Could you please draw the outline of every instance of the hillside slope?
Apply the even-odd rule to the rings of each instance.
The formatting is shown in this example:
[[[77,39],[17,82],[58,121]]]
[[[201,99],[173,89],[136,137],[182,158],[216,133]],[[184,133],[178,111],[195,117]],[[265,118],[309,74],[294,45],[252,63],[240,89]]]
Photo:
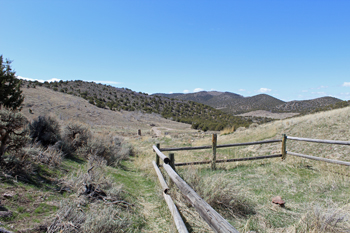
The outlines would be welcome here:
[[[40,115],[52,115],[62,123],[66,123],[68,121],[79,121],[89,125],[94,128],[98,129],[107,128],[121,135],[136,135],[138,129],[141,129],[143,133],[151,134],[152,125],[160,127],[171,128],[188,132],[195,131],[191,129],[191,125],[165,119],[158,114],[143,113],[139,111],[130,112],[126,111],[112,111],[108,109],[99,108],[91,104],[86,100],[76,96],[54,91],[43,87],[38,86],[35,88],[22,88],[25,97],[21,113],[25,115],[30,120],[36,119]]]
[[[293,112],[306,113],[314,111],[315,109],[324,107],[335,104],[341,102],[341,100],[333,97],[320,97],[322,98],[311,99],[313,100],[293,101],[287,102],[283,104],[277,106],[272,109],[273,112]]]
[[[205,91],[200,91],[202,92],[190,93],[186,94],[180,93],[166,94],[160,93],[152,94],[154,95],[166,97],[170,98],[174,98],[183,100],[192,101],[204,104],[217,108],[217,104],[220,104],[220,102],[229,102],[235,99],[244,98],[243,96],[234,93],[226,92],[221,92],[213,91],[209,92]]]
[[[261,110],[269,111],[277,113],[285,113],[289,112],[300,113],[308,113],[312,112],[316,109],[321,108],[341,102],[341,100],[333,97],[323,97],[310,100],[294,101],[285,102],[269,95],[261,94],[249,97],[244,97],[235,93],[225,92],[218,92],[214,91],[210,92],[203,91],[201,92],[184,94],[180,93],[170,94],[164,94],[158,93],[153,95],[163,96],[176,99],[192,101],[208,105],[228,113],[235,114],[248,113],[246,112]]]
[[[227,126],[242,127],[247,127],[253,122],[266,122],[266,120],[259,118],[247,118],[239,116],[235,116],[225,113],[207,105],[190,101],[174,99],[158,96],[151,96],[145,93],[135,92],[126,88],[116,88],[111,86],[76,80],[77,81],[44,82],[46,83],[32,82],[23,82],[23,87],[26,88],[44,87],[55,91],[83,98],[91,104],[103,109],[109,109],[113,111],[127,111],[131,112],[138,111],[145,113],[152,113],[159,114],[165,118],[180,122],[191,124],[193,129],[200,129],[204,131],[209,130],[220,130]]]

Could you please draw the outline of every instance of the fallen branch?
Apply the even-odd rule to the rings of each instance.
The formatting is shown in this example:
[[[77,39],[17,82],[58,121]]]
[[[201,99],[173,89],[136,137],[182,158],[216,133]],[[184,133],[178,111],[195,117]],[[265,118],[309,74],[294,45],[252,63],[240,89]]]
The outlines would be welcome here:
[[[89,174],[89,173],[94,167],[93,165],[92,167],[88,169],[87,173]]]
[[[119,204],[119,203],[127,205],[133,206],[135,205],[121,200],[119,200],[117,201],[110,202],[110,204]]]

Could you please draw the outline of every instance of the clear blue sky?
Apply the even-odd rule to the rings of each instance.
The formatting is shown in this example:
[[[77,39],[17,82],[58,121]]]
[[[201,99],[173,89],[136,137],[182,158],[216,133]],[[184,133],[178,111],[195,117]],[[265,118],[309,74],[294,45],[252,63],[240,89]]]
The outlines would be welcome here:
[[[192,92],[196,90],[207,90],[228,91],[248,96],[265,93],[284,100],[310,99],[328,95],[346,100],[350,99],[350,1],[325,0],[275,0],[218,1],[196,0],[138,0],[111,1],[67,0],[0,0],[0,54],[14,61],[12,65],[18,76],[32,79],[45,80],[57,79],[66,80],[82,80],[99,82],[149,93]]]

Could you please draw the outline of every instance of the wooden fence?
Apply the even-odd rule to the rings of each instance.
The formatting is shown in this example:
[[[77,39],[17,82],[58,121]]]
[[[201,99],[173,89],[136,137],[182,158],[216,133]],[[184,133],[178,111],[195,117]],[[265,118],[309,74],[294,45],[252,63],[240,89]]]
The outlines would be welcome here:
[[[156,146],[152,146],[158,157],[160,157],[163,161],[163,167],[166,172],[170,178],[179,189],[181,192],[189,201],[199,214],[208,224],[215,232],[222,232],[226,233],[227,232],[238,233],[238,231],[225,219],[219,214],[207,203],[178,175],[175,171],[172,166],[169,165],[170,159],[163,154]],[[158,167],[156,163],[154,163],[155,168],[157,172]],[[177,225],[178,232],[186,232],[178,229],[180,228]],[[164,190],[167,187],[163,187]],[[176,224],[177,219],[174,223]],[[182,223],[179,224],[182,225]]]
[[[177,228],[179,232],[188,232],[176,208],[176,207],[167,193],[169,189],[158,167],[162,166],[171,180],[175,183],[181,192],[192,204],[200,215],[209,225],[215,232],[239,232],[231,225],[208,204],[176,173],[175,166],[180,166],[206,164],[211,164],[211,169],[216,169],[216,163],[220,163],[242,161],[246,161],[281,157],[283,161],[289,155],[300,157],[308,159],[348,166],[350,166],[350,162],[329,159],[287,151],[287,140],[296,140],[300,141],[321,143],[345,145],[350,145],[350,141],[344,141],[326,140],[292,137],[283,134],[281,139],[229,144],[217,145],[217,135],[213,133],[212,140],[212,145],[208,146],[190,147],[166,148],[160,148],[160,144],[154,145],[153,149],[156,153],[156,162],[152,161],[163,189],[163,194],[166,201],[172,214]],[[216,149],[220,148],[242,146],[271,143],[277,143],[277,142],[281,143],[281,154],[261,156],[231,159],[221,160],[216,160]],[[169,152],[169,157],[165,156],[162,151],[201,150],[202,149],[212,149],[212,160],[208,161],[191,162],[179,163],[175,163],[174,154]],[[164,162],[161,166],[160,162],[160,158]]]
[[[348,162],[337,160],[328,159],[314,156],[301,154],[299,153],[291,152],[287,152],[288,155],[291,155],[308,159],[326,162],[329,163],[337,164],[341,165],[350,166],[350,162]],[[332,144],[345,145],[350,145],[350,141],[344,141],[328,140],[314,139],[295,137],[286,136],[285,135],[286,139],[293,140],[309,142],[320,143]]]
[[[286,158],[287,154],[308,159],[321,161],[331,163],[348,166],[350,166],[350,162],[329,159],[308,155],[292,152],[287,151],[287,147],[286,144],[287,140],[295,140],[309,142],[322,143],[344,145],[350,145],[350,141],[325,140],[305,138],[293,137],[283,134],[281,139],[269,140],[250,142],[230,144],[217,145],[216,134],[213,135],[212,145],[208,146],[189,147],[165,148],[160,148],[160,144],[155,145],[159,151],[178,151],[191,150],[212,149],[212,160],[208,161],[201,161],[180,163],[174,163],[174,157],[174,153],[169,153],[169,163],[172,164],[173,162],[175,166],[198,165],[205,164],[211,164],[213,169],[215,169],[217,163],[244,161],[264,159],[280,157],[284,160]],[[274,143],[278,142],[282,143],[281,148],[281,154],[241,158],[220,160],[216,160],[216,149],[219,148],[231,147],[253,145],[259,144]],[[158,154],[156,157],[157,165],[161,166],[159,163],[159,159]]]

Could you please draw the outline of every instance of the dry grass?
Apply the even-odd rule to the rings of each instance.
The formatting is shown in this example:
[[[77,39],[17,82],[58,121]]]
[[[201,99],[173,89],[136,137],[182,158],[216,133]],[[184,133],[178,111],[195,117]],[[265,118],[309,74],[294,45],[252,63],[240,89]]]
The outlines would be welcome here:
[[[211,171],[208,165],[202,165],[189,168],[177,167],[178,173],[205,199],[230,221],[239,231],[244,232],[254,231],[259,232],[346,232],[349,227],[349,198],[347,194],[350,190],[350,173],[347,167],[308,160],[287,155],[287,160],[274,159],[258,161],[217,164],[218,171]],[[349,141],[350,108],[345,108],[296,118],[277,121],[225,135],[218,136],[218,144],[223,144],[274,139],[280,139],[283,133],[292,136]],[[153,168],[149,163],[156,158],[151,148],[152,144],[160,143],[161,147],[198,146],[211,144],[211,135],[202,135],[188,134],[175,137],[170,133],[169,137],[155,139],[145,138],[136,142],[139,156],[135,163],[141,171]],[[345,146],[309,143],[287,140],[287,150],[322,157],[350,161],[350,147]],[[281,143],[274,144],[256,145],[233,148],[217,149],[217,159],[224,159],[281,153]],[[210,231],[195,211],[179,194],[175,192],[178,207],[195,232]],[[175,152],[175,158],[177,162],[211,160],[211,150],[201,150],[199,151],[183,151]],[[286,208],[281,208],[272,204],[271,199],[279,194],[286,202]],[[249,203],[249,214],[244,215],[240,214],[240,207],[248,206],[243,203]],[[241,205],[231,206],[227,204],[236,202],[231,200],[238,200]],[[216,205],[216,200],[224,204]]]
[[[57,167],[62,164],[61,163],[63,158],[63,153],[53,146],[50,146],[46,149],[41,146],[37,144],[33,145],[30,145],[24,148],[24,153],[26,157],[30,157],[31,161],[38,162],[45,164],[51,167]]]
[[[310,211],[302,217],[298,224],[294,227],[295,231],[304,232],[313,232],[317,233],[322,232],[347,232],[350,228],[350,208],[349,204],[346,205],[340,208],[333,202],[329,201],[328,205],[324,207],[321,207],[317,205],[311,206]]]
[[[60,208],[56,216],[49,227],[47,232],[123,232],[128,229],[130,229],[132,212],[130,203],[123,201],[122,186],[115,183],[111,176],[106,176],[107,172],[106,161],[99,157],[91,156],[87,165],[83,168],[61,179],[61,190],[65,190],[71,193],[69,197],[61,202]],[[103,201],[96,198],[83,195],[87,185],[93,185],[96,189],[103,190],[107,195]],[[116,204],[107,201],[111,199],[121,201]]]
[[[221,135],[224,135],[232,133],[235,131],[235,127],[233,126],[229,126],[231,127],[226,127],[222,130],[220,132]]]
[[[259,117],[263,117],[275,119],[283,119],[293,117],[299,115],[299,113],[273,113],[268,111],[262,110],[256,110],[258,111],[253,111],[237,115],[240,116],[244,116]]]

